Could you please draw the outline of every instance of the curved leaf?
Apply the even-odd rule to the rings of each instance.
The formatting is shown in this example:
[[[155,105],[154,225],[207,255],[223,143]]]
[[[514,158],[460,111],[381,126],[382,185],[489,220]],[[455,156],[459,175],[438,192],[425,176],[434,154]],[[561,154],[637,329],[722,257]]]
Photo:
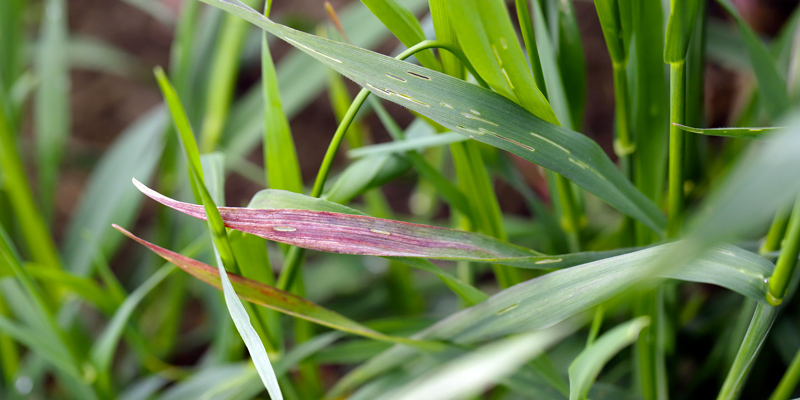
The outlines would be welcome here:
[[[236,294],[244,300],[270,308],[300,318],[339,330],[378,340],[411,345],[427,349],[439,349],[443,347],[441,343],[410,339],[385,335],[368,328],[337,313],[317,305],[303,298],[290,293],[262,283],[248,279],[232,273],[227,273]],[[115,229],[143,245],[169,262],[206,283],[218,289],[222,288],[218,269],[203,263],[155,245],[137,237],[123,228],[113,225]]]
[[[699,128],[673,123],[677,127],[686,132],[694,133],[713,136],[718,136],[738,138],[763,138],[772,131],[783,129],[779,127],[735,127],[713,128]]]
[[[481,234],[378,218],[370,217],[348,207],[323,200],[282,191],[266,190],[259,193],[250,204],[250,208],[219,207],[220,214],[227,227],[275,241],[309,249],[327,252],[410,259],[417,258],[427,258],[495,263],[530,269],[559,269],[613,256],[632,251],[632,249],[620,249],[611,251],[576,253],[554,256],[546,255]],[[146,195],[167,206],[199,219],[206,219],[203,206],[176,201],[160,194],[134,180],[134,184]],[[438,267],[421,267],[417,261],[412,266],[434,272]],[[399,260],[408,264],[410,260]]]
[[[685,264],[662,270],[649,270],[661,260],[683,244],[679,242],[654,247],[553,272],[502,291],[483,302],[453,315],[414,336],[419,339],[435,339],[446,340],[465,345],[505,335],[545,328],[591,308],[622,293],[656,273],[661,277],[714,284],[727,288],[764,303],[767,289],[766,279],[771,273],[773,265],[765,259],[732,245],[725,245],[714,247]],[[408,360],[416,354],[412,351],[396,346],[361,366],[340,381],[329,395],[336,396]]]
[[[455,78],[366,50],[304,33],[275,23],[235,0],[203,0],[208,3],[244,18],[304,51],[383,98],[392,101],[421,114],[454,131],[511,152],[563,175],[615,207],[660,233],[666,225],[661,211],[621,174],[603,151],[594,141],[576,132],[549,123],[535,116],[512,101],[494,92]]]

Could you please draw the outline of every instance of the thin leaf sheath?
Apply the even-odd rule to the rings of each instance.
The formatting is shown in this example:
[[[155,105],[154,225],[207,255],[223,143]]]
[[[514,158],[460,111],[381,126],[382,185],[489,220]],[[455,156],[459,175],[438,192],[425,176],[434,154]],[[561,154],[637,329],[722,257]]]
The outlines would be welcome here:
[[[318,211],[287,209],[256,209],[229,207],[220,207],[219,212],[227,227],[259,236],[270,240],[319,251],[363,255],[440,258],[468,258],[489,259],[539,256],[536,252],[509,244],[483,235],[424,225],[357,215]],[[133,180],[137,187],[146,195],[167,206],[199,219],[205,219],[205,213],[202,206],[179,202],[162,195]]]

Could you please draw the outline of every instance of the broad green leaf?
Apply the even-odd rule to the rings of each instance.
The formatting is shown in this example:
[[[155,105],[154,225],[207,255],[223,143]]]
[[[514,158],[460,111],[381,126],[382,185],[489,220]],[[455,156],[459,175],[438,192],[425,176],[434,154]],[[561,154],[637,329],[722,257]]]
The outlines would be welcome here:
[[[62,0],[49,0],[44,3],[43,20],[41,27],[41,43],[36,60],[36,72],[41,82],[37,89],[34,108],[38,175],[40,188],[40,202],[45,219],[49,221],[53,218],[55,195],[55,186],[58,180],[59,168],[71,126],[69,104],[70,79],[67,58],[67,47],[68,37],[66,1]]]
[[[771,132],[779,130],[784,128],[776,127],[736,127],[714,128],[697,128],[674,123],[677,126],[682,130],[688,132],[696,133],[704,135],[740,138],[763,138]]]
[[[790,109],[791,103],[786,82],[779,70],[775,59],[762,41],[756,35],[729,0],[717,0],[736,20],[751,62],[763,100],[772,120],[776,120]]]
[[[441,348],[442,344],[385,335],[375,331],[332,311],[328,310],[300,297],[265,284],[247,279],[235,274],[228,273],[231,284],[238,296],[249,302],[267,307],[303,319],[338,330],[377,340],[398,343],[402,343],[423,348]],[[143,245],[169,262],[175,265],[211,286],[221,289],[220,276],[218,269],[174,252],[162,248],[139,238],[119,226],[114,227],[127,236]]]
[[[377,398],[384,400],[410,400],[430,398],[435,394],[436,400],[451,400],[467,398],[479,394],[489,386],[517,370],[526,362],[542,353],[551,346],[557,343],[575,330],[576,324],[563,323],[545,330],[528,333],[489,344],[454,359],[438,367],[424,376],[414,380]]]
[[[441,146],[464,141],[469,140],[469,138],[457,133],[452,132],[433,135],[426,135],[383,143],[365,146],[357,149],[348,150],[348,156],[352,158],[360,158],[369,156],[389,154],[390,153],[400,153],[413,150],[418,151],[433,147]]]
[[[662,213],[623,177],[596,143],[581,134],[550,124],[536,117],[502,96],[464,81],[368,51],[299,32],[272,22],[261,15],[233,0],[207,0],[208,3],[243,17],[305,51],[319,60],[368,88],[380,96],[428,117],[450,129],[511,152],[562,174],[622,211],[641,221],[656,231],[662,231],[664,224]]]
[[[621,350],[636,341],[642,329],[650,324],[649,317],[641,317],[615,327],[601,336],[597,341],[583,351],[571,364],[569,368],[570,384],[570,400],[586,399],[591,387],[605,364]]]
[[[115,252],[122,239],[117,235],[109,234],[110,223],[130,224],[137,214],[141,197],[128,183],[131,176],[144,181],[148,181],[155,170],[163,148],[162,137],[166,127],[166,115],[163,108],[159,107],[147,113],[127,128],[104,154],[91,175],[86,189],[67,227],[63,248],[64,260],[67,269],[79,275],[86,275],[90,270],[98,244],[85,239],[87,231],[90,238],[98,238],[100,251],[107,257]]]
[[[705,252],[701,256],[674,268],[650,269],[660,260],[682,247],[683,243],[677,242],[605,259],[553,272],[502,291],[479,304],[456,313],[414,336],[420,339],[439,339],[465,345],[505,335],[541,329],[587,310],[626,291],[656,273],[660,277],[713,284],[725,287],[764,303],[767,287],[765,280],[771,273],[773,265],[763,258],[731,245],[716,246]],[[410,359],[415,353],[396,346],[361,366],[340,381],[329,396],[336,396]]]
[[[394,0],[362,0],[362,2],[405,46],[409,48],[426,39],[421,26],[415,15],[401,4]],[[414,55],[424,67],[435,70],[441,70],[441,66],[431,50],[425,50]]]
[[[308,55],[296,49],[283,56],[276,70],[282,104],[287,117],[291,119],[316,98],[326,83],[326,66],[312,62]],[[235,104],[232,110],[221,139],[230,161],[247,156],[261,141],[264,124],[263,87],[256,85]],[[343,9],[339,14],[341,23],[355,45],[366,48],[377,46],[385,40],[389,33],[381,22],[371,14],[367,8],[355,3]],[[413,12],[419,12],[427,0],[403,0],[398,2]]]

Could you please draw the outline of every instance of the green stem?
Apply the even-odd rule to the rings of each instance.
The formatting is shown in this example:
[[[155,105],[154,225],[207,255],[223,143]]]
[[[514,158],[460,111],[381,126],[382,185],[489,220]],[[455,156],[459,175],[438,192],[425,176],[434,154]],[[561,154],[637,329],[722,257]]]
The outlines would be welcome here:
[[[587,348],[593,344],[598,336],[604,317],[604,308],[602,304],[597,306],[595,312],[594,316],[588,337],[586,346]]]
[[[772,252],[776,251],[779,249],[784,237],[789,220],[789,214],[787,210],[777,212],[771,224],[764,242],[758,251],[760,255],[765,256]]]
[[[668,209],[668,215],[667,238],[676,238],[681,228],[684,203],[683,194],[683,162],[684,132],[673,124],[684,124],[685,114],[685,73],[686,65],[684,60],[670,64],[670,133],[669,156]]]
[[[775,390],[770,397],[769,400],[787,400],[790,398],[800,379],[800,351],[797,351],[788,368]]]
[[[789,222],[784,243],[777,261],[773,274],[769,279],[769,288],[767,294],[767,300],[772,306],[780,304],[785,296],[797,263],[798,252],[800,254],[800,198],[795,203]]]

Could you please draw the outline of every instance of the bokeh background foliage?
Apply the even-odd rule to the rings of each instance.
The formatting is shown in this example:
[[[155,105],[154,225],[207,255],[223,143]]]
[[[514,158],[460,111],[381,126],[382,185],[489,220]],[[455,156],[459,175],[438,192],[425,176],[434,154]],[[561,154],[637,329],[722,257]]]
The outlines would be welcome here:
[[[457,0],[268,1],[248,0],[5,0],[0,3],[0,399],[84,399],[579,399],[792,398],[800,377],[800,322],[793,297],[798,281],[795,267],[800,249],[800,121],[797,116],[800,87],[800,9],[793,1]]]

